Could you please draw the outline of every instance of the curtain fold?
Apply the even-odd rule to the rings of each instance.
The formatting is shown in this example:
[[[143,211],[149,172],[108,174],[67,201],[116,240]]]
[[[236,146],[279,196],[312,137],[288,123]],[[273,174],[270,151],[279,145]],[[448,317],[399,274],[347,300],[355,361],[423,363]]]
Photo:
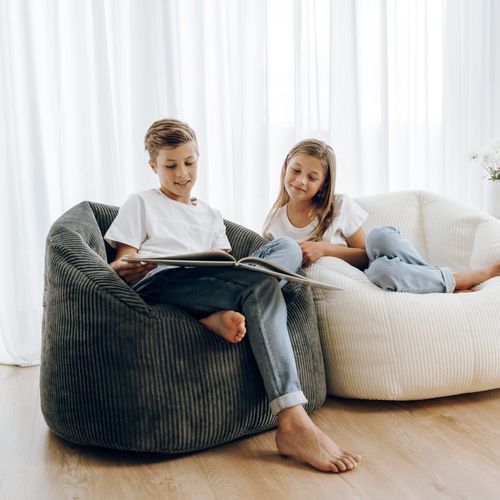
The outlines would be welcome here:
[[[178,117],[190,123],[198,133],[201,151],[199,179],[194,194],[220,209],[229,218],[258,231],[277,192],[281,166],[288,149],[301,138],[318,137],[331,143],[338,159],[337,191],[360,195],[405,189],[428,189],[482,208],[486,184],[481,169],[470,162],[472,154],[500,133],[500,2],[491,0],[224,0],[27,0],[0,2],[0,228],[4,237],[0,252],[4,270],[0,304],[0,363],[31,364],[39,362],[43,275],[44,240],[51,223],[63,212],[84,199],[120,205],[130,192],[157,185],[142,147],[146,128],[159,117]]]

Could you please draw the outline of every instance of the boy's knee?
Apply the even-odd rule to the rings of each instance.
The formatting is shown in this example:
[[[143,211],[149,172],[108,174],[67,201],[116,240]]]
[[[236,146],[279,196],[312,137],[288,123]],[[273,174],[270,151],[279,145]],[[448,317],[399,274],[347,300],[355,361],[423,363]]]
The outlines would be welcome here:
[[[257,275],[254,282],[247,288],[247,293],[254,294],[265,302],[274,300],[274,297],[277,296],[281,297],[281,289],[279,285],[279,279],[274,276],[268,274],[255,272],[255,275]]]
[[[279,246],[282,251],[290,258],[290,268],[294,267],[293,270],[300,268],[302,263],[302,251],[300,247],[297,242],[290,238],[286,236],[282,236],[275,240],[278,245],[279,241]]]

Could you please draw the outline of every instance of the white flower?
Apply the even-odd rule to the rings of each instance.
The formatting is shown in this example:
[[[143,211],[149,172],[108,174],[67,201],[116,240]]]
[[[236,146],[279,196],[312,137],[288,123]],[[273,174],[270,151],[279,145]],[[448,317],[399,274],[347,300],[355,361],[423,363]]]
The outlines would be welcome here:
[[[488,175],[488,179],[492,181],[500,181],[500,139],[496,139],[490,143],[487,147],[483,148],[480,152],[474,155],[473,158],[486,170]]]

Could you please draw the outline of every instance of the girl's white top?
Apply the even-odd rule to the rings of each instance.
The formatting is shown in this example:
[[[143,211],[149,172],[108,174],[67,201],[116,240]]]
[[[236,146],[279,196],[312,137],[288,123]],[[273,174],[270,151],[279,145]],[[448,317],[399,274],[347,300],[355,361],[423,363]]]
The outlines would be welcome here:
[[[131,194],[120,209],[118,214],[103,238],[115,249],[118,242],[137,248],[139,256],[167,256],[204,251],[213,248],[230,249],[230,244],[227,238],[221,213],[217,210],[198,200],[195,205],[190,205],[170,199],[159,189],[152,189]]]
[[[368,213],[353,200],[343,195],[337,195],[335,200],[334,213],[334,217],[331,224],[324,233],[323,240],[336,244],[347,246],[346,238],[352,236],[362,225],[368,216]],[[272,240],[282,236],[287,236],[298,242],[306,241],[315,229],[317,222],[310,223],[308,226],[301,228],[294,227],[288,218],[287,211],[287,207],[283,206],[278,210],[276,215],[264,234],[264,238]]]

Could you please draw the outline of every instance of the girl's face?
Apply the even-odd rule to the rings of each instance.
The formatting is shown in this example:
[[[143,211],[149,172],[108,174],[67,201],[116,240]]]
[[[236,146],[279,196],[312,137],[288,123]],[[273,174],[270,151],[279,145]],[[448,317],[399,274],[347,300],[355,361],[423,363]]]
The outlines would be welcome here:
[[[286,169],[284,181],[285,188],[291,200],[296,201],[310,201],[324,185],[325,177],[325,170],[320,160],[306,154],[299,154],[289,159]]]

